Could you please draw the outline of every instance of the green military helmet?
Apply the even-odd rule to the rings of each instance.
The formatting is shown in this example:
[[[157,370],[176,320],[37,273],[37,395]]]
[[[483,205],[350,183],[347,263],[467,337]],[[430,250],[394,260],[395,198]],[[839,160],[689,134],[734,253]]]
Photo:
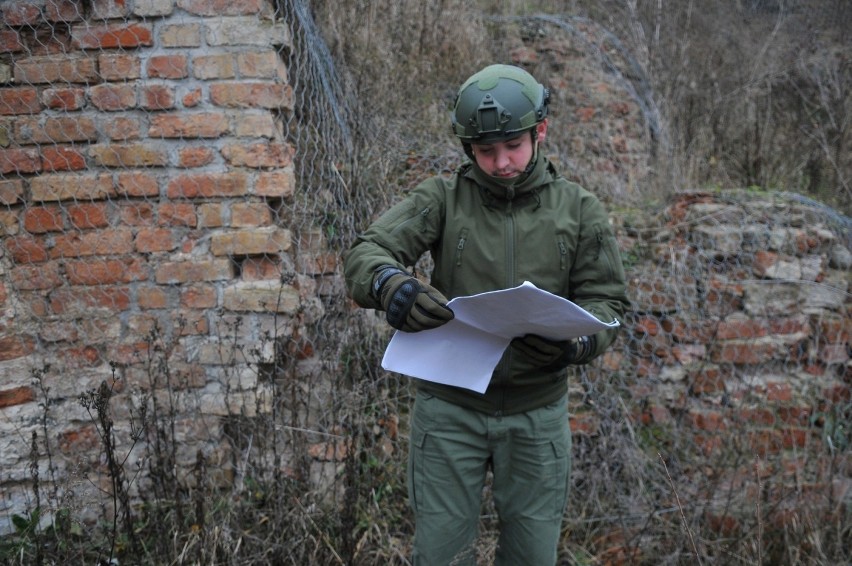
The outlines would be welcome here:
[[[491,143],[512,138],[541,122],[548,115],[549,91],[525,70],[511,65],[495,64],[485,68],[470,77],[460,88],[452,112],[452,128],[454,133],[464,144],[477,143]]]

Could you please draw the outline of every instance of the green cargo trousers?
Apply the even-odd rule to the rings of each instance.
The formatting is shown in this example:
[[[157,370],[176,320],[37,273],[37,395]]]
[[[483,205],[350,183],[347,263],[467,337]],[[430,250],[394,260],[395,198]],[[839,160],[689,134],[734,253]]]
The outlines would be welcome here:
[[[555,564],[569,480],[571,438],[566,400],[524,413],[506,416],[496,416],[469,410],[419,391],[415,401],[411,432],[408,468],[409,499],[415,514],[415,531],[413,561],[415,566],[467,566],[476,564],[476,547],[482,495],[488,469],[493,473],[492,493],[499,520],[500,530],[494,565],[499,566],[546,566]]]

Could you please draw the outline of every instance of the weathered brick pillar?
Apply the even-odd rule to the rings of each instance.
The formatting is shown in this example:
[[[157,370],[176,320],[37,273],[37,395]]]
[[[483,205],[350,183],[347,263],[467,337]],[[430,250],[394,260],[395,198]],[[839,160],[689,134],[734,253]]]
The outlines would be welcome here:
[[[70,463],[81,450],[94,450],[89,418],[76,400],[79,394],[117,376],[115,411],[136,392],[169,387],[177,396],[185,461],[202,445],[215,459],[221,434],[216,415],[253,414],[269,407],[256,369],[276,356],[268,338],[290,333],[304,304],[317,302],[312,275],[335,270],[334,261],[323,267],[302,254],[317,254],[324,246],[313,237],[307,249],[297,249],[298,235],[282,215],[296,192],[292,148],[285,138],[282,118],[290,117],[293,95],[282,50],[289,45],[289,30],[269,0],[89,0],[10,0],[0,4],[0,356],[0,462],[2,485],[25,485],[31,431],[41,434],[42,401],[49,396],[50,442],[60,441]],[[169,385],[151,375],[152,344],[169,365]],[[11,494],[0,505],[4,520],[24,502]],[[295,270],[293,265],[312,265],[312,270]],[[71,465],[60,461],[60,473]]]

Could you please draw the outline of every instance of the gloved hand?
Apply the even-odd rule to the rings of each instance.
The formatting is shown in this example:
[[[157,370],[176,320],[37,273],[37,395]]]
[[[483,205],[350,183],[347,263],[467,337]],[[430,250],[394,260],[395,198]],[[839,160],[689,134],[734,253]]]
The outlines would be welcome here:
[[[387,322],[393,327],[406,332],[416,332],[441,326],[454,318],[454,314],[447,304],[447,298],[431,286],[400,270],[389,267],[378,272],[375,278],[374,291],[386,313]]]
[[[560,369],[572,364],[586,363],[594,345],[593,338],[585,336],[577,339],[562,341],[550,340],[534,334],[528,334],[513,340],[514,346],[526,356],[543,368],[551,366],[555,369]]]

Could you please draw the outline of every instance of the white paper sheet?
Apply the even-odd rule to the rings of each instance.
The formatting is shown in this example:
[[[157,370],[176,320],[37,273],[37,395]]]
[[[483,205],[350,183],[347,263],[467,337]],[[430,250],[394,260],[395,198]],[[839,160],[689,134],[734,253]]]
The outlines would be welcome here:
[[[382,367],[387,370],[430,381],[467,388],[482,393],[486,390],[493,371],[512,339],[527,334],[535,334],[554,340],[565,340],[596,333],[607,328],[618,327],[618,321],[605,323],[571,301],[542,290],[528,281],[515,288],[456,298],[448,303],[456,316],[453,320],[435,329],[415,333],[395,332],[383,357]]]

